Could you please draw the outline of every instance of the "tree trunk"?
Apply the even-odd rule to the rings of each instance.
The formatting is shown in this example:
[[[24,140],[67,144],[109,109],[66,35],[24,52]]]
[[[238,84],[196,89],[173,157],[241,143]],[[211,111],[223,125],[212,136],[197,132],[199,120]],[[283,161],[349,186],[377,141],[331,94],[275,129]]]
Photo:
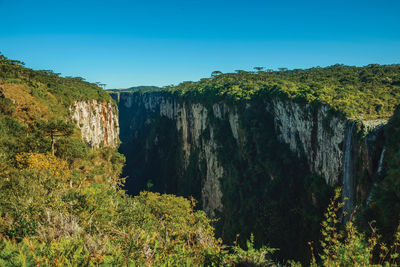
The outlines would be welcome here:
[[[54,157],[54,136],[52,132],[51,137],[51,146],[52,154]]]

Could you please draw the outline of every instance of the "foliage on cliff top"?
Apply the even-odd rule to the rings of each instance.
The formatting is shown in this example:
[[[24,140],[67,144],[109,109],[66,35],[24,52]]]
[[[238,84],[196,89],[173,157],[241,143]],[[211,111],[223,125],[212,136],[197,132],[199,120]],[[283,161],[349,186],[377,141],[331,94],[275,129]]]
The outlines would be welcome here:
[[[29,110],[33,114],[39,111],[41,113],[61,113],[65,115],[68,108],[73,102],[78,101],[88,100],[111,101],[110,96],[96,84],[86,82],[82,77],[60,77],[60,73],[55,73],[50,70],[34,70],[24,67],[24,63],[17,60],[11,60],[0,54],[0,94],[12,99],[18,104]]]
[[[396,105],[400,104],[400,65],[382,65],[373,64],[362,67],[335,65],[323,68],[317,67],[304,70],[300,69],[288,70],[283,68],[279,71],[263,71],[251,72],[239,70],[235,73],[229,73],[213,72],[212,77],[202,79],[198,82],[184,82],[176,86],[168,86],[166,89],[184,96],[198,97],[212,99],[220,99],[227,98],[233,101],[249,100],[256,96],[279,95],[304,101],[311,102],[315,101],[328,104],[348,117],[364,119],[382,117],[390,117]]]

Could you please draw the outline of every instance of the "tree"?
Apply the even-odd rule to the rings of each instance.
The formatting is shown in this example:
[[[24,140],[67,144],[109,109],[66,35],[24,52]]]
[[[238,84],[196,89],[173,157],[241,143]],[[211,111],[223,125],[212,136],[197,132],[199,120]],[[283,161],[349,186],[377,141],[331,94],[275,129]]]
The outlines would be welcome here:
[[[72,78],[78,81],[82,81],[80,82],[85,81],[85,78],[79,77],[78,77],[74,77]]]
[[[214,71],[211,73],[211,77],[214,77],[219,75],[223,73],[220,71]]]
[[[48,135],[51,139],[51,147],[52,155],[54,155],[54,149],[55,139],[59,137],[72,135],[74,127],[72,123],[63,121],[62,120],[58,120],[56,121],[51,121],[47,122],[43,121],[38,122],[38,127]]]

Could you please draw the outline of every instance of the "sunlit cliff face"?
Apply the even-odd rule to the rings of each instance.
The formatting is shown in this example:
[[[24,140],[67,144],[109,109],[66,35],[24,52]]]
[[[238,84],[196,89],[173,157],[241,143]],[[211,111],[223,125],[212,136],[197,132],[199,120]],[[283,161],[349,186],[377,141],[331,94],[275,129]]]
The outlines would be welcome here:
[[[82,139],[91,146],[96,148],[100,146],[109,147],[118,147],[118,142],[119,130],[118,113],[117,108],[113,106],[110,102],[99,102],[95,100],[90,101],[78,101],[74,103],[73,107],[70,108],[72,114],[72,118],[76,123],[82,134]]]

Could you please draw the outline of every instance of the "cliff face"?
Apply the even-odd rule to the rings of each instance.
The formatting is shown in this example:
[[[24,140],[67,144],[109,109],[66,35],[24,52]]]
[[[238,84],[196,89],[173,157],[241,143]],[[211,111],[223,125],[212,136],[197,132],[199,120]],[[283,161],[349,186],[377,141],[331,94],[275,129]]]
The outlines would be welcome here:
[[[122,132],[121,137],[123,144],[138,135],[144,126],[154,124],[157,118],[167,118],[170,122],[171,126],[176,128],[183,152],[182,169],[177,175],[184,173],[190,162],[191,155],[195,150],[199,155],[198,163],[203,162],[205,166],[201,187],[201,196],[203,208],[209,215],[214,216],[217,211],[222,212],[223,208],[222,199],[221,180],[224,176],[224,166],[219,160],[217,149],[224,149],[215,137],[216,127],[225,124],[229,126],[230,130],[229,136],[233,137],[238,148],[245,145],[248,141],[245,133],[248,129],[243,128],[240,122],[240,113],[244,111],[221,102],[207,105],[197,102],[179,99],[168,94],[156,93],[139,94],[135,93],[120,93],[112,95],[118,103],[122,118],[121,124]],[[341,178],[356,174],[354,170],[344,170],[346,135],[351,144],[358,143],[351,148],[347,147],[347,151],[351,158],[362,154],[366,159],[363,168],[373,172],[377,166],[371,167],[374,156],[367,155],[373,153],[364,145],[365,141],[356,137],[355,131],[350,133],[349,140],[349,127],[353,127],[353,122],[334,112],[327,105],[311,106],[310,104],[300,103],[293,100],[275,97],[264,102],[263,107],[266,113],[272,116],[274,128],[270,130],[277,136],[277,141],[287,145],[299,158],[304,158],[310,171],[322,177],[328,185],[344,184]],[[252,103],[247,103],[243,110],[251,109]],[[355,162],[351,162],[346,168],[352,168]],[[350,188],[355,189],[355,183],[351,182]],[[235,151],[225,151],[225,153],[235,153]],[[345,194],[354,194],[354,192],[349,192]],[[158,141],[156,137],[153,143]],[[347,172],[347,176],[342,174]]]
[[[72,120],[75,121],[82,134],[82,139],[92,147],[97,148],[101,146],[108,147],[118,147],[118,142],[119,130],[118,113],[117,108],[109,102],[99,102],[95,100],[90,101],[77,101],[70,109],[72,116]]]
[[[282,100],[275,98],[267,108],[272,112],[275,121],[275,125],[279,140],[289,145],[291,150],[295,152],[299,157],[303,153],[307,160],[310,170],[322,176],[328,184],[332,185],[336,184],[339,180],[342,169],[343,159],[343,153],[342,149],[345,133],[347,121],[330,111],[328,106],[323,105],[313,108],[308,104],[301,104],[297,103],[292,100]]]
[[[250,101],[232,104],[222,101],[204,101],[200,99],[179,97],[167,92],[137,93],[111,93],[118,104],[121,130],[120,138],[122,143],[119,151],[127,157],[123,176],[127,176],[126,190],[134,195],[143,189],[196,197],[201,208],[211,217],[219,219],[215,226],[219,235],[227,242],[234,241],[238,232],[244,241],[253,233],[258,244],[264,244],[267,239],[272,247],[287,248],[300,256],[308,252],[308,248],[300,245],[319,237],[320,221],[333,193],[333,186],[342,186],[344,198],[348,199],[345,209],[350,212],[356,203],[361,203],[367,199],[377,175],[382,147],[379,143],[380,135],[379,126],[385,121],[353,121],[323,105],[310,104],[282,97],[256,98]]]

